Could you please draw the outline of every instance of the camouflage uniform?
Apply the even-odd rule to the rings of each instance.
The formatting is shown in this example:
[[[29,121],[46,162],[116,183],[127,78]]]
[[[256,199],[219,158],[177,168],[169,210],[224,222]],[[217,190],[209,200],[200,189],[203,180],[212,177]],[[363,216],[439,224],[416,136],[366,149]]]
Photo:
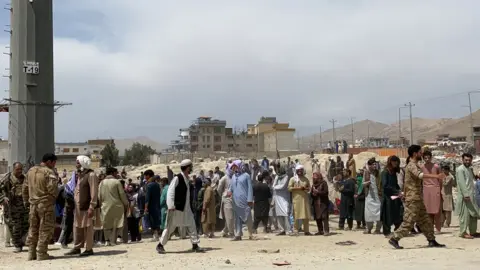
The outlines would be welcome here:
[[[25,203],[30,205],[29,217],[30,227],[28,233],[29,255],[28,259],[32,260],[36,259],[41,260],[49,259],[50,257],[47,253],[49,243],[54,233],[55,219],[54,209],[57,192],[58,178],[53,170],[45,166],[40,165],[32,167],[27,173],[26,180],[23,189],[23,199]]]
[[[432,222],[427,213],[423,200],[423,183],[420,176],[423,172],[416,162],[410,161],[405,169],[404,192],[405,201],[404,206],[404,215],[402,224],[394,234],[393,239],[397,241],[404,237],[409,235],[415,223],[416,223],[428,240],[435,240]]]
[[[5,199],[8,199],[8,204],[4,204],[4,214],[5,222],[11,235],[13,244],[16,248],[21,249],[24,244],[22,239],[28,233],[28,212],[24,204],[22,197],[22,187],[25,178],[24,175],[18,178],[11,173],[9,173],[0,180],[0,204],[3,204]]]

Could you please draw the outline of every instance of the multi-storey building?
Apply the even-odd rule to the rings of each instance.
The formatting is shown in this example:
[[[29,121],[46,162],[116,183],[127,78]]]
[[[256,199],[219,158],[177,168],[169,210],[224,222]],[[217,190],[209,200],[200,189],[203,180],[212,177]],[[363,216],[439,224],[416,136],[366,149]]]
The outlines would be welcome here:
[[[480,154],[480,126],[475,126],[473,127],[474,143],[477,155],[478,154]]]

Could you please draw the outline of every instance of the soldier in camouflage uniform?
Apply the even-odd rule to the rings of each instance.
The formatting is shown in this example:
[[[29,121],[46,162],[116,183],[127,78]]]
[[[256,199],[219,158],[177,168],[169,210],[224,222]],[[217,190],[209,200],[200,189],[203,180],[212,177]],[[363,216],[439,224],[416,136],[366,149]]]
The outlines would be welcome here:
[[[435,239],[432,221],[426,211],[423,199],[423,177],[436,178],[440,180],[444,178],[445,174],[424,174],[418,163],[422,158],[422,150],[420,145],[411,145],[408,149],[409,158],[407,160],[407,166],[405,167],[404,194],[402,196],[404,200],[404,214],[402,224],[390,239],[388,243],[396,249],[400,249],[404,248],[399,245],[399,240],[409,235],[415,223],[417,224],[427,239],[428,241],[428,247],[445,247],[445,245],[439,244]]]
[[[45,154],[42,159],[42,163],[29,169],[26,176],[26,180],[23,189],[23,201],[30,207],[29,216],[30,226],[27,239],[29,250],[28,260],[46,260],[51,258],[47,252],[49,243],[53,235],[55,224],[55,217],[54,210],[57,194],[58,177],[53,170],[55,166],[57,158],[54,154]]]
[[[24,245],[23,237],[25,237],[28,231],[28,213],[27,209],[24,205],[22,197],[22,188],[25,177],[23,173],[23,165],[17,161],[13,166],[13,173],[6,174],[0,181],[0,204],[2,204],[4,208],[4,214],[5,222],[11,235],[12,241],[15,248],[15,252],[21,252]]]

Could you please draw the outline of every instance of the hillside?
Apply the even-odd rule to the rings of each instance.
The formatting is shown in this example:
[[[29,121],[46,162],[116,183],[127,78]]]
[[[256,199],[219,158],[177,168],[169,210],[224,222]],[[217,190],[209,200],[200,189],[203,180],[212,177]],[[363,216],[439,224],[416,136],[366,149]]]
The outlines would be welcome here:
[[[434,140],[438,134],[450,134],[450,136],[466,136],[470,142],[470,115],[461,118],[451,119],[444,118],[437,119],[413,118],[413,124],[414,138],[415,142],[420,139],[430,140]],[[354,133],[355,139],[359,139],[369,137],[388,137],[391,139],[398,139],[399,135],[399,123],[398,121],[389,125],[371,120],[363,120],[354,123]],[[336,138],[341,140],[345,140],[350,144],[352,140],[352,125],[347,125],[335,128]],[[320,137],[321,136],[318,134],[302,137],[302,149],[308,149],[308,145],[313,145],[313,135],[318,145]],[[405,119],[400,122],[401,134],[403,137],[410,138],[410,119]],[[321,133],[323,143],[333,140],[332,129],[329,129]],[[480,110],[473,113],[474,125],[480,125]]]
[[[147,137],[142,136],[138,137],[132,138],[119,139],[115,139],[115,143],[117,148],[119,149],[120,155],[123,155],[124,151],[132,146],[133,143],[137,142],[142,144],[147,145],[158,151],[160,151],[165,148],[165,145],[164,145],[149,138]]]

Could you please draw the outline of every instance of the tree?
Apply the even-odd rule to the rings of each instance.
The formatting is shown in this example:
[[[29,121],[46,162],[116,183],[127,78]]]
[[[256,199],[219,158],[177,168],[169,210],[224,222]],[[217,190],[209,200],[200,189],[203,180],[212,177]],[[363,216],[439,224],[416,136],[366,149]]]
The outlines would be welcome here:
[[[112,166],[114,167],[119,165],[120,161],[119,154],[119,150],[116,148],[115,143],[110,143],[112,144],[107,144],[102,150],[100,153],[102,157],[101,164],[101,166],[105,167]]]
[[[149,163],[149,161],[150,155],[155,154],[155,150],[149,146],[148,145],[144,145],[137,142],[135,142],[130,148],[125,150],[125,155],[123,159],[123,165],[133,165],[137,166],[143,164]]]

